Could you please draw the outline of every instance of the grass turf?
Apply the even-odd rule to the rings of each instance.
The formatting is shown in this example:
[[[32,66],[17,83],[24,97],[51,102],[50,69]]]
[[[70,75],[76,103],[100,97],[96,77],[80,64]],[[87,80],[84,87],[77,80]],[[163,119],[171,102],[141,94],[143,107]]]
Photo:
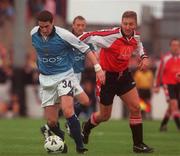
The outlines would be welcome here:
[[[44,156],[48,155],[43,148],[43,139],[39,129],[39,127],[45,122],[42,120],[23,118],[18,118],[16,119],[0,119],[0,156]],[[98,127],[93,130],[91,135],[89,144],[87,146],[89,150],[86,154],[88,156],[134,156],[139,155],[132,152],[132,147],[131,132],[127,120],[122,120],[114,121],[110,121],[102,124]],[[145,143],[155,148],[155,152],[151,154],[148,154],[148,156],[176,156],[180,155],[180,132],[176,130],[175,124],[171,121],[168,125],[168,132],[159,132],[160,121],[144,121],[144,137]],[[75,145],[72,139],[66,134],[66,141],[68,145],[69,149],[68,154],[64,154],[63,155],[72,156],[78,155],[75,151]],[[64,120],[60,120],[61,122],[61,126],[64,130]],[[54,154],[57,155],[62,155],[62,154]],[[140,154],[142,156],[146,154]]]

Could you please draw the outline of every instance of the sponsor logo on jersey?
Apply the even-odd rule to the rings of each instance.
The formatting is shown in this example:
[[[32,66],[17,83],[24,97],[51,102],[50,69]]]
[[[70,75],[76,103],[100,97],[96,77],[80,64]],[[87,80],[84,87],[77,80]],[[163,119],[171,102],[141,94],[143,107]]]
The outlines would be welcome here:
[[[43,63],[56,63],[61,61],[62,59],[62,57],[58,56],[56,57],[52,57],[46,58],[44,57],[40,59]]]

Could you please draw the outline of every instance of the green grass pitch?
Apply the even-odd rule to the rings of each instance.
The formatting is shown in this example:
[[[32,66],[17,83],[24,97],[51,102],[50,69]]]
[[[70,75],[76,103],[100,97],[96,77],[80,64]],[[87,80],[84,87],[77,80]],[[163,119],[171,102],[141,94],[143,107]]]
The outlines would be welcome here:
[[[39,127],[46,122],[40,119],[16,118],[18,119],[0,119],[0,156],[45,156],[50,155],[45,152],[43,146],[43,139],[40,133]],[[98,127],[93,130],[91,135],[89,144],[87,146],[89,150],[85,155],[90,156],[134,156],[139,155],[132,152],[132,145],[131,134],[130,129],[128,124],[128,120],[117,120],[115,121],[111,120],[102,124]],[[159,129],[160,121],[144,121],[144,139],[147,144],[155,148],[155,152],[152,154],[148,154],[148,156],[180,156],[180,131],[177,131],[174,122],[170,121],[167,132],[159,133]],[[68,137],[67,133],[65,138],[69,148],[68,154],[54,154],[57,155],[62,155],[73,156],[78,155],[75,151],[75,146],[73,140]],[[64,124],[65,120],[61,119],[60,118],[61,126],[64,130]],[[144,154],[138,154],[142,156],[146,154]]]

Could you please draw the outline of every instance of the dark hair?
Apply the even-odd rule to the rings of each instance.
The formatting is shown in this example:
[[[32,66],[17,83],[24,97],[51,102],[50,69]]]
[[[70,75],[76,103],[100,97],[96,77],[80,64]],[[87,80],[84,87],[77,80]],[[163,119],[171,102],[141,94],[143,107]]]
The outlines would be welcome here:
[[[38,21],[47,22],[49,21],[51,24],[53,21],[53,17],[52,13],[46,10],[41,11],[38,15],[37,18]]]
[[[82,16],[76,16],[73,20],[73,25],[77,19],[81,20],[85,20],[86,19]]]
[[[136,22],[137,20],[137,16],[136,12],[132,11],[125,11],[122,16],[122,20],[124,18],[134,18]]]

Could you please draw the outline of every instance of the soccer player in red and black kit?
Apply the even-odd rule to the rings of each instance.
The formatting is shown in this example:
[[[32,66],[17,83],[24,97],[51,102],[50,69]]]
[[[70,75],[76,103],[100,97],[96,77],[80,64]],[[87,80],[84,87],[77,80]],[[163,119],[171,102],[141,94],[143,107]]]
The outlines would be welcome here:
[[[132,132],[133,144],[133,151],[137,153],[149,153],[153,152],[153,149],[145,144],[144,145],[143,138],[143,130],[141,112],[139,104],[139,98],[135,84],[135,83],[128,68],[129,61],[133,52],[138,52],[140,56],[141,62],[140,60],[139,68],[142,70],[148,66],[149,62],[147,55],[144,52],[142,44],[140,40],[140,36],[135,30],[137,26],[137,14],[133,11],[125,11],[122,16],[121,26],[117,28],[105,30],[91,32],[81,35],[80,39],[86,43],[91,43],[101,48],[100,52],[100,56],[99,60],[102,68],[106,73],[106,83],[101,85],[100,96],[100,110],[92,114],[88,121],[83,124],[83,131],[82,129],[84,143],[88,143],[88,140],[91,129],[95,127],[102,122],[106,121],[110,118],[112,109],[113,99],[115,95],[119,96],[127,106],[130,112],[129,124]]]
[[[167,101],[169,104],[167,110],[163,119],[161,123],[160,130],[161,131],[166,131],[167,129],[167,124],[171,116],[173,117],[176,124],[178,130],[180,130],[180,119],[179,121],[180,114],[178,108],[178,102],[180,94],[180,41],[177,39],[172,39],[170,42],[170,51],[162,57],[160,64],[156,72],[155,91],[156,92],[160,91],[159,90],[159,87],[162,83],[163,85],[163,86],[165,94]]]

